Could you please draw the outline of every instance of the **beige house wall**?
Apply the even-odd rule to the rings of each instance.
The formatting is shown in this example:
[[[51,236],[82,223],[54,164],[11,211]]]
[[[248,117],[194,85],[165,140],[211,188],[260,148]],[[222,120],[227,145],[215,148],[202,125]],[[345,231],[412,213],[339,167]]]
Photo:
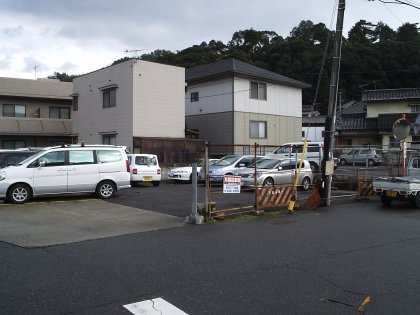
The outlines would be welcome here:
[[[138,137],[157,137],[184,138],[185,134],[185,69],[183,68],[138,60],[133,62],[133,112],[131,125],[133,125],[133,136]]]
[[[21,79],[0,77],[0,149],[6,142],[23,142],[28,146],[43,146],[54,145],[58,143],[72,143],[73,125],[71,106],[72,99],[70,96],[73,90],[73,84],[68,82],[61,82],[57,80],[46,79],[40,80]],[[3,105],[24,105],[26,110],[26,117],[3,117]],[[66,107],[70,109],[70,119],[62,119],[50,118],[50,107]]]
[[[133,59],[128,61],[87,74],[74,80],[74,93],[78,93],[79,106],[78,110],[74,111],[75,131],[79,133],[79,140],[89,144],[102,143],[103,135],[116,134],[116,144],[127,146],[133,151],[133,137],[184,137],[185,119],[185,97],[184,93],[185,79],[185,72],[183,68],[175,67]],[[116,86],[116,107],[103,108],[103,93],[101,87]]]
[[[235,112],[234,125],[235,125],[234,134],[234,142],[241,144],[254,144],[255,142],[261,145],[280,145],[287,142],[301,141],[302,129],[302,117],[295,117],[274,115],[253,113]],[[265,121],[267,124],[267,137],[264,139],[260,139],[250,138],[250,121]]]

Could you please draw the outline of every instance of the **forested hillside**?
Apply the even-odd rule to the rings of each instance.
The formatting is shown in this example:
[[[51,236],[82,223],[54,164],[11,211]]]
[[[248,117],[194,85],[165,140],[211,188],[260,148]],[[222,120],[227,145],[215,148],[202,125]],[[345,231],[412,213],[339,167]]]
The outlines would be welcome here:
[[[334,32],[329,30],[323,23],[315,24],[310,21],[303,21],[293,29],[288,37],[284,38],[271,31],[259,31],[251,29],[235,32],[228,43],[212,40],[175,52],[164,50],[156,50],[149,54],[145,54],[140,57],[145,60],[180,66],[188,68],[233,57],[255,65],[290,77],[311,84],[312,88],[304,91],[304,104],[313,104],[324,53],[327,46],[327,52],[316,104],[317,109],[322,113],[326,113],[328,98],[333,47]],[[339,89],[342,93],[342,101],[359,100],[364,89],[388,89],[399,88],[420,87],[420,31],[416,24],[407,23],[395,30],[382,23],[375,25],[362,20],[353,26],[343,41],[340,80]]]

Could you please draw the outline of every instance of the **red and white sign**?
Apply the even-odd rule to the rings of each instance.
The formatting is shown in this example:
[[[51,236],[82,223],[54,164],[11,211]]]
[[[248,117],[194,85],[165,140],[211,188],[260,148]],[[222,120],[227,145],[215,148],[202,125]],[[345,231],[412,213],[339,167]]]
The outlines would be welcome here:
[[[223,186],[223,193],[240,193],[241,181],[241,176],[228,175],[224,175]]]

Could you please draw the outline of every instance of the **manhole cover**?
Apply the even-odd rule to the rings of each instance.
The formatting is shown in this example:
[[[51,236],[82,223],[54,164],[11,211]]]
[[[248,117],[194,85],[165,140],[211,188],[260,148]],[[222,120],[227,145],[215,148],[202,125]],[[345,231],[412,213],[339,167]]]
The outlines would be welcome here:
[[[365,294],[351,291],[343,289],[341,289],[337,294],[336,296],[332,298],[327,300],[329,302],[337,303],[356,308],[360,311],[363,311],[364,307],[370,302],[371,298],[371,297]]]

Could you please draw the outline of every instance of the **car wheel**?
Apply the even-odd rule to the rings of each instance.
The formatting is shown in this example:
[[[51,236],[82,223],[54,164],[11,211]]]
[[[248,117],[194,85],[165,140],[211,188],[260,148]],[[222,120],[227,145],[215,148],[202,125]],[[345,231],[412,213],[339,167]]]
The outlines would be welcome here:
[[[375,162],[373,160],[369,159],[368,162],[368,166],[375,166]]]
[[[99,198],[103,199],[107,199],[111,198],[115,195],[116,189],[116,188],[115,184],[111,181],[106,180],[99,183],[96,189],[96,193]]]
[[[160,181],[152,181],[152,185],[155,187],[158,187],[160,185]]]
[[[341,159],[340,161],[340,165],[346,165],[347,163],[347,161],[345,159]]]
[[[384,206],[388,206],[387,207],[391,205],[392,200],[391,198],[386,196],[387,195],[381,195],[381,200]],[[417,196],[416,198],[416,203],[417,201]]]
[[[274,185],[274,180],[270,177],[269,177],[265,179],[263,183],[263,186],[269,187]]]
[[[306,177],[302,180],[301,187],[301,189],[305,191],[309,189],[311,183],[310,178]]]
[[[28,185],[19,183],[14,185],[8,190],[7,197],[10,202],[16,204],[22,204],[28,201],[32,198],[32,193],[31,189]]]
[[[415,198],[415,204],[416,208],[420,209],[420,192],[418,192]]]

